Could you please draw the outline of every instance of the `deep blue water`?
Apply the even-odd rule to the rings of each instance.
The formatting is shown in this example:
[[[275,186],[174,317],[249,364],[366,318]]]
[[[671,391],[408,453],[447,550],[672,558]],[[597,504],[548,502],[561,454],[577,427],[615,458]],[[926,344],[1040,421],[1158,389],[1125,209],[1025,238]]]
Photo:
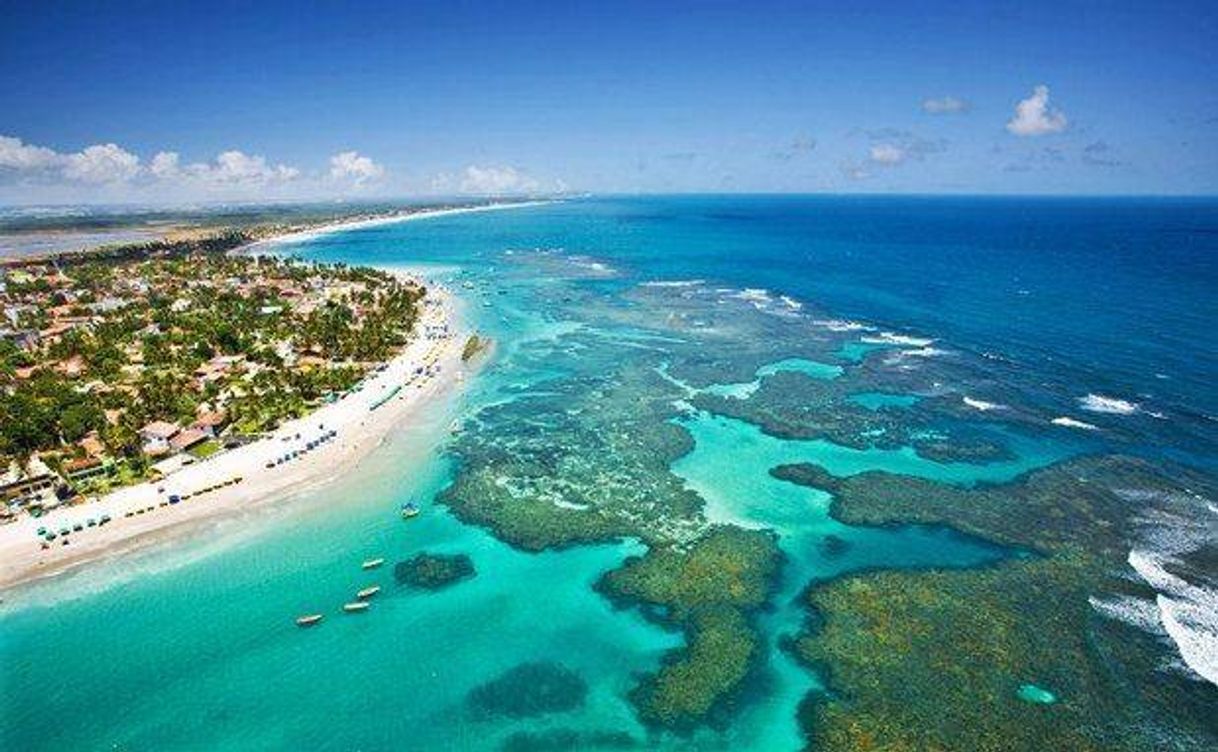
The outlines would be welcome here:
[[[391,253],[395,260],[418,258],[458,263],[496,259],[506,249],[558,249],[603,260],[625,273],[625,285],[648,279],[703,279],[740,288],[763,288],[805,301],[837,317],[855,319],[933,337],[951,346],[999,357],[1003,367],[1037,384],[1040,398],[1060,412],[1077,408],[1077,399],[1093,393],[1139,404],[1139,412],[1120,425],[1123,448],[1211,467],[1218,461],[1218,387],[1218,199],[742,196],[595,198],[515,211],[431,220],[409,228],[406,245]],[[355,261],[366,259],[369,244],[402,231],[388,227],[334,237],[320,258]],[[1082,414],[1090,422],[1102,423],[1111,416]]]

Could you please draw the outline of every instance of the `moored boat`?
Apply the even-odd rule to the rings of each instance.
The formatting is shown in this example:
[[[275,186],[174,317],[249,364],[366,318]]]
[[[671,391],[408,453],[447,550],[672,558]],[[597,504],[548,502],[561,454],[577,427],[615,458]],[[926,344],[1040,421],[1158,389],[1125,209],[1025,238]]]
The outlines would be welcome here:
[[[361,612],[367,610],[370,604],[365,601],[357,601],[355,602],[351,602],[344,604],[343,609],[347,612]]]
[[[380,586],[375,585],[359,590],[356,597],[361,600],[365,600],[377,594],[381,590]]]
[[[319,622],[324,618],[324,614],[310,614],[296,618],[296,624],[301,627],[309,627],[314,625]]]
[[[400,512],[403,519],[410,519],[417,516],[420,512],[419,508],[413,502],[407,502],[401,506]]]
[[[362,564],[362,568],[366,570],[373,569],[380,567],[384,562],[384,558],[375,558],[373,559],[365,560]]]

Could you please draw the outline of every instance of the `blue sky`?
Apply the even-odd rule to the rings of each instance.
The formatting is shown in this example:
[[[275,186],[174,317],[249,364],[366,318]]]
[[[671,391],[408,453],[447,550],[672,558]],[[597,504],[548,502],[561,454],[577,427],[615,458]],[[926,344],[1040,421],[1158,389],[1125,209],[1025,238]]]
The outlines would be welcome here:
[[[1218,3],[1031,2],[992,4],[945,2],[570,2],[300,3],[2,2],[0,32],[0,202],[232,199],[570,191],[614,192],[707,191],[1069,193],[1217,193],[1218,184]]]

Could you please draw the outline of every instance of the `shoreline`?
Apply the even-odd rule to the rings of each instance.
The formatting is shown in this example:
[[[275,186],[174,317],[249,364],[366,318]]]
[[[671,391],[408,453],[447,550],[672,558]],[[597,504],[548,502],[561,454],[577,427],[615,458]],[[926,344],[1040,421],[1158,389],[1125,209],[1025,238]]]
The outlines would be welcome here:
[[[297,225],[297,229],[284,229],[276,234],[263,238],[255,238],[259,229],[266,229],[267,222],[245,226],[211,227],[172,224],[158,230],[136,229],[129,228],[115,230],[109,234],[139,235],[115,241],[95,238],[80,247],[63,247],[12,253],[0,252],[0,268],[42,264],[100,253],[112,248],[161,242],[174,242],[176,235],[234,230],[247,233],[248,242],[230,252],[241,253],[257,246],[287,244],[308,240],[331,233],[414,220],[468,213],[546,205],[563,200],[556,198],[540,198],[435,208],[420,207],[400,209],[378,214],[354,214],[347,218],[324,220],[312,227],[307,221]],[[89,232],[70,228],[41,231],[44,236],[59,234],[67,236],[82,236],[82,240],[88,240]],[[0,233],[0,241],[17,235]]]
[[[195,462],[162,479],[120,488],[97,500],[55,510],[37,519],[27,515],[0,528],[0,592],[74,571],[100,559],[111,559],[189,535],[206,524],[339,480],[335,467],[351,472],[396,427],[439,397],[456,389],[473,368],[461,360],[462,347],[471,330],[462,300],[442,285],[430,283],[414,338],[403,350],[360,383],[360,388],[250,443]],[[307,231],[310,237],[376,224],[518,206],[507,204],[419,213],[405,216],[331,225]],[[41,549],[40,526],[56,532],[79,523],[83,528],[51,541],[49,549]],[[237,254],[255,245],[300,242],[302,233],[290,233],[232,251]],[[388,267],[390,273],[423,282],[416,273]],[[105,513],[110,521],[89,527],[88,519],[98,520]],[[426,333],[439,329],[447,331],[441,336]],[[295,452],[297,456],[275,464]]]
[[[321,225],[317,227],[292,231],[269,238],[254,241],[232,251],[235,254],[248,254],[253,249],[263,246],[289,245],[312,240],[329,234],[372,227],[448,216],[541,206],[554,203],[555,199],[538,199],[531,200],[435,209],[424,209],[411,213],[358,219],[342,220]]]

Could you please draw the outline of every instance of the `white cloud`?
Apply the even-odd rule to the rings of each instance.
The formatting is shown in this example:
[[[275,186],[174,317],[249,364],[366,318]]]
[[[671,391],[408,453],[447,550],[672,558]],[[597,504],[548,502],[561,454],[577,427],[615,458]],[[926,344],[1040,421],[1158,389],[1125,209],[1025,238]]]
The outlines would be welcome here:
[[[922,161],[933,155],[941,153],[946,150],[946,141],[939,139],[928,139],[921,137],[910,131],[888,127],[863,132],[870,142],[866,161],[869,165],[884,168],[890,168],[916,161]]]
[[[179,175],[179,154],[175,152],[159,152],[154,156],[149,165],[149,171],[154,177],[162,179],[170,179]]]
[[[897,165],[905,161],[908,155],[906,151],[900,147],[893,144],[882,143],[871,146],[869,150],[869,159],[878,164],[889,166]]]
[[[0,135],[0,171],[19,178],[34,178],[40,180],[52,180],[57,179],[69,182],[88,184],[106,184],[127,182],[141,172],[140,158],[112,143],[91,145],[78,152],[63,154],[49,148],[25,143],[19,138]]]
[[[360,155],[357,151],[351,150],[333,155],[330,159],[330,178],[337,180],[349,180],[357,186],[380,179],[385,173],[384,168],[368,157]]]
[[[62,188],[97,189],[108,186],[123,186],[129,189],[180,192],[198,189],[210,195],[230,188],[257,187],[290,183],[301,177],[300,169],[282,164],[271,164],[263,157],[232,149],[219,154],[214,162],[182,164],[178,152],[160,151],[146,164],[136,155],[113,143],[91,145],[78,152],[61,153],[49,148],[26,144],[14,137],[0,136],[0,176],[20,182]]]
[[[218,155],[214,165],[194,164],[187,167],[188,174],[197,175],[215,182],[227,184],[252,184],[261,185],[274,182],[286,182],[296,179],[300,174],[299,169],[281,164],[277,165],[270,165],[263,156],[255,155],[248,155],[238,150],[229,150]]]
[[[94,184],[113,183],[121,183],[131,180],[140,172],[140,161],[138,157],[113,143],[90,146],[78,153],[67,155],[63,173],[64,177],[71,181]]]
[[[937,98],[930,98],[923,100],[921,107],[924,112],[931,114],[950,114],[967,112],[970,108],[969,102],[952,96],[944,96]]]
[[[465,170],[460,181],[460,190],[464,193],[491,195],[499,195],[513,193],[528,193],[537,191],[541,184],[535,179],[509,166],[502,167],[469,165]]]
[[[61,165],[61,156],[52,149],[26,144],[21,139],[7,136],[0,136],[0,170],[8,170],[20,172],[29,172],[43,170]]]
[[[1049,101],[1049,88],[1043,84],[1035,87],[1031,96],[1018,102],[1012,119],[1006,124],[1006,128],[1010,133],[1020,136],[1036,136],[1063,131],[1068,126],[1068,120],[1064,113],[1050,106]]]

